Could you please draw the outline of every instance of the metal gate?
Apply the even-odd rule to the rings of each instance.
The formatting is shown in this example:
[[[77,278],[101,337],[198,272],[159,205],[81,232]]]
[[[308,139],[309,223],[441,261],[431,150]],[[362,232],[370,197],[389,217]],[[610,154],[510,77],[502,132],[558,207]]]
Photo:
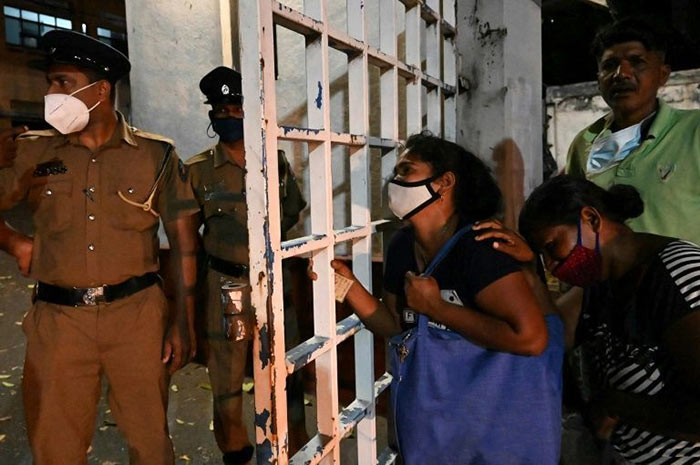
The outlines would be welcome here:
[[[391,376],[387,372],[375,380],[372,335],[354,315],[335,323],[334,274],[329,265],[337,243],[351,242],[353,270],[360,281],[371,290],[371,240],[382,220],[372,221],[370,214],[370,149],[381,149],[382,177],[390,178],[399,148],[399,77],[406,79],[406,133],[411,134],[425,127],[451,141],[456,138],[456,95],[455,0],[305,0],[303,11],[297,11],[275,0],[239,0],[240,61],[243,80],[247,177],[248,226],[250,237],[250,274],[257,329],[254,343],[256,463],[303,464],[340,463],[339,442],[356,428],[358,464],[393,463],[397,456],[392,450],[377,451],[375,411],[376,398],[390,384]],[[278,139],[305,142],[309,148],[311,235],[297,239],[281,242],[277,158]],[[305,36],[308,128],[279,127],[276,111],[274,30],[275,24]],[[318,279],[313,285],[314,337],[285,353],[281,259],[302,255],[312,255]],[[292,458],[288,457],[285,378],[310,362],[315,362],[318,434]],[[328,47],[344,52],[348,57],[349,133],[331,132]],[[331,149],[334,144],[349,146],[351,176],[350,189],[352,226],[333,230],[333,206]],[[339,409],[337,345],[350,337],[354,337],[356,398],[347,408]],[[381,137],[369,137],[369,65],[380,68],[380,93]],[[368,45],[365,4],[378,1],[380,30],[380,49]],[[346,1],[347,32],[330,28],[327,18],[328,2]],[[405,12],[405,61],[400,61],[397,47],[396,12]]]

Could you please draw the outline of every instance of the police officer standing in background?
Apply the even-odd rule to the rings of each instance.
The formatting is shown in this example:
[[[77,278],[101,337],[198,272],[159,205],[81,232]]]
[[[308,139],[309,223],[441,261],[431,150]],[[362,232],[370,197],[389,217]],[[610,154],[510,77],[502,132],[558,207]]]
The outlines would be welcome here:
[[[0,247],[16,258],[22,273],[37,279],[35,302],[22,322],[26,340],[23,392],[27,429],[35,465],[85,465],[94,430],[103,373],[110,385],[109,399],[112,414],[127,440],[131,465],[170,465],[175,462],[166,419],[169,376],[195,354],[193,335],[195,267],[193,220],[197,208],[182,165],[168,139],[132,128],[115,109],[115,82],[130,71],[129,59],[113,48],[78,32],[53,30],[42,36],[41,45],[47,53],[47,94],[45,98],[45,118],[56,130],[28,132],[15,137],[20,130],[0,133],[0,210],[5,210],[25,200],[34,215],[35,236],[23,236],[0,220]],[[175,312],[169,312],[160,286],[157,232],[160,217],[177,258],[173,262],[180,280]]]
[[[249,262],[243,130],[243,116],[240,72],[222,66],[216,68],[201,79],[200,89],[213,109],[209,113],[212,128],[219,138],[219,143],[188,160],[190,180],[201,210],[200,219],[204,226],[203,245],[206,256],[206,283],[202,283],[201,307],[198,311],[203,318],[205,340],[199,342],[205,353],[213,393],[215,437],[222,452],[224,465],[248,464],[253,452],[242,417],[242,383],[244,378],[248,340],[237,340],[223,328],[227,318],[222,319],[221,287],[228,283],[248,283]],[[298,221],[300,212],[306,205],[287,160],[282,151],[278,152],[282,236]],[[298,379],[289,405],[290,449],[298,448],[306,436],[304,428],[303,393]],[[285,312],[285,334],[288,344],[297,344],[299,338],[292,306],[284,305],[293,312]]]

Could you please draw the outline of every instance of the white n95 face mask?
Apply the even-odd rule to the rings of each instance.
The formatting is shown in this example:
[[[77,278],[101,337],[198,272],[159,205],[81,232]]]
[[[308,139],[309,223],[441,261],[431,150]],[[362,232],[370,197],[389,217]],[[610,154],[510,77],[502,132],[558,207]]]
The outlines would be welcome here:
[[[99,101],[89,109],[81,100],[73,96],[77,93],[97,83],[98,80],[77,90],[70,94],[51,94],[45,95],[45,121],[62,134],[68,134],[80,131],[86,127],[89,121],[90,113],[93,109],[99,105]]]
[[[389,207],[395,216],[402,220],[408,219],[441,197],[432,187],[431,184],[438,176],[434,176],[424,180],[413,182],[407,182],[393,179],[389,182],[388,189],[388,195]]]

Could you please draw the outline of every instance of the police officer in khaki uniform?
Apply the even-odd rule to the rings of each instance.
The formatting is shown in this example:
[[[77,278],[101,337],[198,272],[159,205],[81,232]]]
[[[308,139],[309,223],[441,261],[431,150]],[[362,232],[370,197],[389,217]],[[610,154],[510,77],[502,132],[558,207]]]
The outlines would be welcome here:
[[[197,209],[184,169],[168,139],[132,128],[114,108],[115,83],[131,69],[127,58],[117,50],[83,34],[69,31],[49,31],[40,42],[47,53],[48,90],[45,99],[45,118],[56,130],[24,133],[9,143],[6,136],[1,150],[17,153],[0,155],[6,167],[0,170],[0,211],[26,200],[34,216],[35,236],[25,237],[0,221],[0,247],[15,256],[22,272],[37,280],[35,302],[23,321],[26,343],[23,391],[27,428],[35,465],[85,465],[94,430],[102,374],[110,385],[109,399],[112,414],[127,440],[131,464],[173,465],[174,457],[166,419],[169,374],[193,356],[192,326],[194,297],[192,293],[196,271],[193,220]],[[171,244],[179,253],[177,263],[180,278],[177,310],[170,314],[160,285],[157,232],[159,218],[163,220]]]
[[[206,359],[213,392],[215,437],[222,452],[224,465],[248,464],[253,452],[242,417],[242,399],[241,390],[244,377],[248,340],[237,341],[225,335],[222,317],[221,288],[226,282],[247,283],[249,254],[245,189],[245,165],[242,115],[241,74],[227,67],[217,67],[201,79],[200,89],[213,109],[209,113],[212,130],[219,136],[219,143],[188,160],[190,180],[201,209],[200,221],[204,224],[203,245],[206,256],[206,282],[202,298],[205,330],[205,340],[199,344],[206,349]],[[279,154],[282,235],[298,221],[300,212],[306,205],[284,153]],[[290,424],[304,435],[303,393],[299,388],[295,412],[290,411]],[[288,322],[297,323],[294,315]]]

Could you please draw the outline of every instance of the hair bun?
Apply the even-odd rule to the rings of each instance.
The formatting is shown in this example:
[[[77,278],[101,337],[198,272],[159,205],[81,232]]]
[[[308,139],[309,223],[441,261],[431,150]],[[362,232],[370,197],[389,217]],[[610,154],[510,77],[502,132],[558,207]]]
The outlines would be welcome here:
[[[639,193],[635,187],[628,185],[618,184],[612,186],[608,189],[609,199],[609,206],[620,219],[625,220],[638,217],[644,212],[644,204]]]

